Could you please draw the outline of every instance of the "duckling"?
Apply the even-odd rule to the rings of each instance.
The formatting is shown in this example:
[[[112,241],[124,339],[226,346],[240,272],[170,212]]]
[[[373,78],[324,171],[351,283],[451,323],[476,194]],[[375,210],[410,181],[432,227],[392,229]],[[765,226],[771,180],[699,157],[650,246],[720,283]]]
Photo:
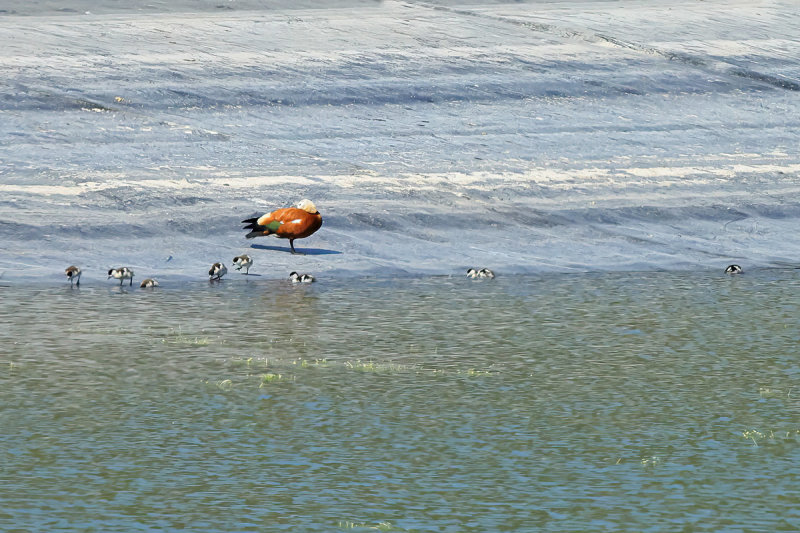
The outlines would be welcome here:
[[[220,263],[214,263],[209,271],[210,280],[220,280],[222,276],[223,276],[227,273],[227,269],[224,264]]]
[[[289,278],[292,283],[311,283],[316,281],[314,277],[308,274],[299,274],[296,272],[291,272]]]
[[[70,280],[71,286],[75,283],[78,287],[80,283],[81,269],[78,267],[73,265],[68,267],[65,271],[66,276]]]
[[[496,276],[490,269],[486,268],[482,268],[478,270],[474,268],[467,269],[467,276],[472,279],[481,278],[487,278],[492,279]]]
[[[160,286],[156,279],[148,278],[144,280],[140,283],[140,288],[150,288],[156,287]]]
[[[743,269],[738,265],[736,264],[732,264],[728,266],[727,266],[725,270],[725,273],[730,274],[739,274],[743,273]]]
[[[124,279],[130,279],[130,286],[132,286],[132,282],[134,275],[133,270],[128,267],[120,267],[118,268],[110,269],[108,272],[108,279],[113,278],[120,280],[120,286],[122,286]]]
[[[245,268],[246,270],[245,274],[248,275],[249,273],[249,269],[253,264],[253,260],[248,255],[244,254],[233,258],[233,262],[237,270],[242,270],[240,269]]]

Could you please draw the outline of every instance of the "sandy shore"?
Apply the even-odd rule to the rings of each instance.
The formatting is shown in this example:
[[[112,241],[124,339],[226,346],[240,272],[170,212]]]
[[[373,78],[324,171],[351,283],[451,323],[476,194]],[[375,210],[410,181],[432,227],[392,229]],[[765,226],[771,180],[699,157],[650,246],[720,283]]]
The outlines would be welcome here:
[[[3,280],[57,278],[68,264],[78,264],[99,279],[110,266],[130,265],[143,275],[191,279],[204,276],[210,264],[250,250],[256,261],[253,271],[275,278],[297,269],[330,275],[459,273],[468,266],[488,266],[503,273],[593,270],[720,269],[733,260],[749,267],[794,266],[800,256],[798,77],[800,16],[791,2],[611,2],[491,3],[343,2],[324,9],[305,3],[224,2],[188,3],[53,2],[0,11],[0,265]],[[323,229],[297,245],[308,254],[292,257],[284,240],[245,241],[239,220],[306,197],[313,199],[324,216]]]

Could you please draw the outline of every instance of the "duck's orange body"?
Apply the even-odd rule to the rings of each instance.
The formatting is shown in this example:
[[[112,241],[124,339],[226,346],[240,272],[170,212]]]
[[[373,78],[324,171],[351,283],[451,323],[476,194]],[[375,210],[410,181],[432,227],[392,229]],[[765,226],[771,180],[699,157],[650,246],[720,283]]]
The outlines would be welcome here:
[[[293,244],[293,240],[308,237],[317,231],[322,226],[322,217],[312,202],[308,200],[303,200],[293,207],[281,208],[256,218],[244,220],[245,228],[251,230],[246,236],[248,239],[262,236],[275,235],[276,237],[289,239],[292,253],[296,253]]]

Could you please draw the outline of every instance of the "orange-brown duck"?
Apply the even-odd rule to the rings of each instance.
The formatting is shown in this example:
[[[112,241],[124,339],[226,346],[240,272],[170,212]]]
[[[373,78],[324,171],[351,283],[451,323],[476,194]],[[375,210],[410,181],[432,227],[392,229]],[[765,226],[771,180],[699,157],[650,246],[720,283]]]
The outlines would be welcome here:
[[[291,252],[297,253],[293,245],[294,240],[308,237],[318,230],[322,224],[322,217],[311,200],[304,199],[295,206],[286,208],[282,208],[263,215],[261,217],[248,219],[242,222],[246,224],[245,228],[251,231],[245,236],[249,239],[261,236],[275,235],[276,237],[289,239]]]

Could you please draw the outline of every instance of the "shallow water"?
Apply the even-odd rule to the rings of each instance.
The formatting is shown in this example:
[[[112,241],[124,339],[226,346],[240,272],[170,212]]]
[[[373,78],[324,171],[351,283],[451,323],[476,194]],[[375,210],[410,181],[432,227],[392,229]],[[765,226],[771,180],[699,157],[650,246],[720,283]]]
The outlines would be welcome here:
[[[402,531],[601,530],[773,531],[800,527],[797,492],[800,434],[797,348],[800,277],[796,271],[761,270],[731,277],[716,273],[587,274],[509,277],[473,282],[459,278],[323,280],[307,287],[234,275],[221,283],[192,283],[150,290],[97,285],[0,287],[0,404],[1,408],[0,523],[7,530],[93,530],[316,531],[379,528]]]

